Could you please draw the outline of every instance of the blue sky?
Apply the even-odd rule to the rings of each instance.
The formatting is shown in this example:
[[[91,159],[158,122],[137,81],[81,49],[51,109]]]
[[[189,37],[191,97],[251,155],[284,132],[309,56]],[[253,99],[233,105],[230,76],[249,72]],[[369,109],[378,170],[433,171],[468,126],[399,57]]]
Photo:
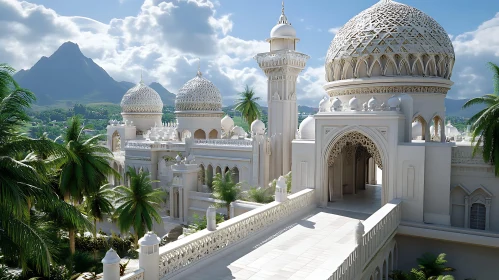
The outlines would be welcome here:
[[[26,2],[11,0],[0,0],[0,17],[7,21],[8,36],[0,32],[0,60],[10,63],[17,68],[30,68],[42,55],[49,56],[62,42],[70,40],[79,44],[84,54],[93,59],[116,79],[134,81],[143,67],[147,80],[158,81],[173,92],[194,75],[197,63],[196,58],[201,57],[203,72],[221,89],[226,105],[232,103],[236,92],[248,84],[256,89],[262,97],[266,95],[265,78],[251,57],[258,52],[265,51],[267,47],[264,41],[280,15],[281,0],[173,0],[169,1],[149,0],[94,0],[78,1],[56,0],[33,0]],[[491,76],[486,66],[487,61],[499,62],[499,1],[483,0],[404,0],[399,2],[416,7],[436,19],[451,36],[456,50],[456,64],[452,79],[456,84],[449,94],[449,98],[466,98],[488,93],[492,90]],[[377,2],[377,0],[328,1],[324,0],[287,0],[285,4],[287,17],[296,29],[301,40],[298,50],[311,56],[308,66],[299,79],[299,103],[306,105],[316,105],[324,94],[322,90],[324,57],[334,34],[330,31],[339,28],[351,18]],[[26,28],[38,37],[38,42],[24,42],[27,33]],[[2,4],[10,9],[9,17],[2,17]],[[6,46],[1,40],[11,40]]]

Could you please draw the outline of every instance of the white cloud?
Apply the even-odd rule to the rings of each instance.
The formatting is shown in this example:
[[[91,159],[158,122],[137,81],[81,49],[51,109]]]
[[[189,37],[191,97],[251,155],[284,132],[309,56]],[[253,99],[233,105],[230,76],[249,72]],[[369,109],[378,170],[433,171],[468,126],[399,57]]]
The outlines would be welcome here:
[[[0,61],[9,63],[18,69],[31,67],[42,56],[50,56],[64,41],[72,41],[78,43],[84,54],[92,59],[106,70],[115,80],[136,82],[143,68],[145,81],[157,81],[175,93],[185,82],[193,77],[197,70],[197,58],[201,59],[202,73],[219,87],[223,95],[225,104],[232,104],[235,94],[247,84],[253,87],[264,103],[266,99],[266,77],[252,58],[258,53],[268,51],[268,43],[258,40],[244,40],[231,35],[234,24],[230,14],[218,14],[216,9],[220,4],[214,1],[202,0],[177,0],[173,1],[145,0],[140,9],[135,16],[113,19],[106,24],[89,18],[76,16],[70,17],[58,15],[55,11],[43,6],[22,1],[8,0],[0,0],[0,17],[4,23],[0,27]],[[481,24],[476,30],[458,35],[452,36],[456,54],[456,63],[452,79],[457,82],[449,94],[450,98],[462,98],[485,94],[492,90],[491,75],[486,65],[487,61],[499,61],[499,12],[495,17]],[[300,105],[316,106],[325,93],[322,87],[324,83],[324,68],[314,60],[299,76],[297,94]],[[337,33],[340,27],[327,29],[332,34]]]
[[[476,30],[458,35],[453,37],[453,43],[456,55],[456,63],[453,72],[452,80],[456,83],[447,96],[451,98],[468,98],[482,95],[493,92],[492,73],[487,66],[487,62],[492,62],[499,63],[499,35],[499,12],[495,17],[482,23]]]
[[[336,35],[336,34],[340,29],[342,27],[335,27],[328,29],[328,32],[334,35]]]

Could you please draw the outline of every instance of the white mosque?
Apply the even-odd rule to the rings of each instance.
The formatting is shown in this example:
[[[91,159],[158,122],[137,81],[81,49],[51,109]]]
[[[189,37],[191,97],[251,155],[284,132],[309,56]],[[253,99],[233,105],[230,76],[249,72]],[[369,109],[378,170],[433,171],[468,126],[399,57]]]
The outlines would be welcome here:
[[[318,113],[308,117],[298,125],[296,78],[305,67],[309,56],[296,50],[299,39],[283,10],[267,41],[270,45],[269,52],[256,54],[255,60],[268,78],[268,128],[259,120],[254,121],[247,133],[222,112],[222,96],[217,87],[199,72],[179,90],[175,102],[176,123],[161,123],[162,103],[158,93],[141,82],[127,92],[121,102],[123,122],[111,121],[107,129],[107,145],[116,156],[111,165],[122,174],[127,166],[148,170],[158,186],[169,191],[168,216],[164,223],[187,223],[194,213],[203,214],[210,204],[210,187],[215,173],[232,172],[235,182],[243,182],[244,189],[253,186],[266,187],[271,180],[292,171],[292,194],[313,188],[317,207],[372,214],[395,199],[401,200],[401,222],[395,237],[400,251],[398,263],[404,265],[403,251],[407,253],[407,260],[414,260],[421,252],[437,250],[454,256],[453,265],[471,271],[476,275],[493,275],[469,266],[498,259],[499,239],[499,185],[491,164],[483,162],[480,156],[472,157],[472,147],[466,134],[461,134],[450,124],[445,125],[445,111],[444,100],[453,83],[451,79],[455,56],[449,35],[434,19],[414,7],[388,0],[382,0],[345,23],[328,47],[325,63],[324,99],[320,101]],[[244,208],[240,213],[253,209],[258,205]],[[463,260],[464,254],[473,258]]]

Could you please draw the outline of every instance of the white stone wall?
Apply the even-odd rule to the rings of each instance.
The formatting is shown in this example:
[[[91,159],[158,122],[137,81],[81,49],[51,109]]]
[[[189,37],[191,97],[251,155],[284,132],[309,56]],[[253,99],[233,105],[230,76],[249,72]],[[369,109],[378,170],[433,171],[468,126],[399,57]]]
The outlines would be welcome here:
[[[295,193],[304,189],[309,188],[315,188],[315,180],[314,173],[316,161],[315,160],[315,141],[303,140],[294,140],[292,144],[292,193]]]

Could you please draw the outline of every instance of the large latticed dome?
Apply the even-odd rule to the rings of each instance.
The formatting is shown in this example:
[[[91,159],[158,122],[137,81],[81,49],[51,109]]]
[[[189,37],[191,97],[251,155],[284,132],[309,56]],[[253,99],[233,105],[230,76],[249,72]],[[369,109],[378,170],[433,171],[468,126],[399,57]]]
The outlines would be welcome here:
[[[186,83],[179,91],[176,97],[175,104],[176,111],[221,111],[222,105],[222,101],[221,94],[217,87],[210,81],[202,77],[202,73],[198,71],[197,75]]]
[[[142,81],[132,88],[128,90],[121,100],[122,113],[162,113],[163,104],[160,96],[155,90],[145,85]]]
[[[443,28],[432,18],[419,10],[410,6],[389,0],[382,0],[354,17],[341,28],[331,43],[326,58],[326,80],[330,82],[347,79],[386,76],[407,76],[438,77],[450,79],[455,58],[454,51],[450,38]]]

